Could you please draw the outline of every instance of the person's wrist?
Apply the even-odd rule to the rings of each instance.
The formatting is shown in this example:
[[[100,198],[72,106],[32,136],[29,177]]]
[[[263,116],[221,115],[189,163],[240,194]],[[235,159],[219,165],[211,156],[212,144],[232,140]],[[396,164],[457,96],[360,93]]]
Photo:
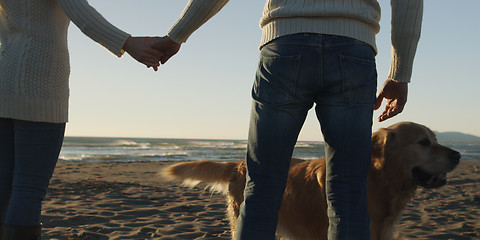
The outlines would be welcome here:
[[[129,36],[125,41],[122,47],[122,50],[126,51],[127,52],[128,52],[130,45],[132,36]]]
[[[182,43],[183,42],[177,39],[179,38],[177,38],[173,35],[167,34],[165,37],[168,41],[170,44],[175,45],[181,45]]]
[[[400,81],[392,78],[388,78],[387,81],[395,83],[403,84],[407,84],[410,82]]]

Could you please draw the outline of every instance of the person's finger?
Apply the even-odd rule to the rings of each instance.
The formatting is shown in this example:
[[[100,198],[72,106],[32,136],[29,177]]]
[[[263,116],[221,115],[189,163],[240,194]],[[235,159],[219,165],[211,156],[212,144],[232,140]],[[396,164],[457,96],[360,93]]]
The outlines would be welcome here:
[[[151,68],[155,71],[159,70],[158,69],[158,66],[154,66],[146,65],[147,68]]]
[[[396,105],[395,107],[391,109],[391,111],[388,116],[390,118],[395,116],[402,112],[404,107],[402,106],[404,105]]]
[[[147,50],[146,53],[151,55],[157,57],[158,59],[164,55],[164,53],[156,49],[152,48],[151,48]]]
[[[169,54],[171,55],[165,55],[160,58],[160,60],[161,64],[165,64],[173,55]]]
[[[384,115],[380,115],[378,118],[378,122],[383,122],[385,119]]]
[[[393,117],[403,112],[404,107],[405,106],[401,104],[399,105],[397,104],[393,105],[389,104],[391,105],[387,105],[384,112],[379,116],[378,121],[381,122]]]
[[[142,61],[142,62],[146,62],[153,65],[159,65],[160,59],[159,57],[153,56],[147,56],[149,57],[145,57]]]
[[[140,62],[148,66],[159,66],[159,63],[157,59],[144,59]]]
[[[390,117],[388,117],[390,113],[392,110],[393,104],[392,106],[392,101],[387,99],[387,100],[384,111],[382,113],[379,117],[378,119],[380,123],[381,122],[389,118]]]
[[[159,64],[151,64],[143,63],[145,64],[147,68],[151,68],[156,71],[158,70]]]
[[[161,56],[157,55],[156,54],[159,54],[155,52],[155,54],[153,52],[151,53],[147,53],[142,56],[141,61],[144,62],[152,62],[156,63],[160,62],[160,60],[163,55],[163,53],[161,53]]]
[[[385,109],[382,113],[378,118],[378,121],[381,122],[385,120],[388,113],[388,107],[389,106],[385,107]]]
[[[377,95],[376,101],[374,105],[374,110],[375,110],[379,109],[382,104],[382,103],[384,96],[382,91],[378,96]]]

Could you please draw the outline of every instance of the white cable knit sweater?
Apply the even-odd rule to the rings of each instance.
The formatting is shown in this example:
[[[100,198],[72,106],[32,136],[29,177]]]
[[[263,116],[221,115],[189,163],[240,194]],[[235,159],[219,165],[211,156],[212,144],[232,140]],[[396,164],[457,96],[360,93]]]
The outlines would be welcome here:
[[[71,19],[88,37],[102,45],[114,54],[120,57],[123,53],[122,46],[130,35],[113,26],[84,0],[0,0],[0,117],[32,121],[62,123],[68,121],[69,75],[70,71],[67,44],[67,30]]]
[[[260,23],[262,30],[261,46],[278,37],[298,33],[316,33],[343,36],[354,38],[364,42],[376,49],[375,36],[379,31],[380,7],[376,0],[267,0]],[[423,0],[391,0],[392,14],[392,56],[390,72],[388,78],[402,82],[410,82],[414,57],[420,35],[423,12]],[[190,0],[182,15],[167,34],[172,40],[178,43],[185,42],[191,34],[209,19],[215,15],[229,0]]]

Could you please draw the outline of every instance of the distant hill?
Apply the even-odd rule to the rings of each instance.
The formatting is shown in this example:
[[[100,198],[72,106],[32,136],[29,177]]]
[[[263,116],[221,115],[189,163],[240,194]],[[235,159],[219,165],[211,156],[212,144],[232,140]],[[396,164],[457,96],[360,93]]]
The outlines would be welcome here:
[[[439,142],[476,142],[480,143],[480,137],[473,135],[457,132],[439,132],[435,131],[435,133]]]

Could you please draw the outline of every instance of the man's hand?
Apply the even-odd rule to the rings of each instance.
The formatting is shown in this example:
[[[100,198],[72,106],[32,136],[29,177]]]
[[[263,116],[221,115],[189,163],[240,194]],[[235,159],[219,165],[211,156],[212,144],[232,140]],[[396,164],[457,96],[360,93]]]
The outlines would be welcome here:
[[[378,121],[381,122],[395,116],[403,111],[405,105],[407,101],[408,89],[408,83],[399,82],[389,79],[385,81],[385,82],[377,97],[374,107],[375,110],[379,109],[381,105],[384,98],[388,101],[387,102],[385,109],[381,115],[379,116]]]
[[[181,46],[181,44],[179,44],[170,39],[168,36],[165,36],[161,38],[156,38],[153,42],[152,47],[158,51],[162,52],[163,54],[164,55],[160,57],[160,60],[161,64],[165,64],[170,58],[178,52]]]
[[[160,60],[163,55],[163,53],[151,47],[154,39],[159,39],[159,37],[129,37],[124,44],[123,49],[131,56],[139,62],[145,64],[148,68],[152,67],[157,72]]]

